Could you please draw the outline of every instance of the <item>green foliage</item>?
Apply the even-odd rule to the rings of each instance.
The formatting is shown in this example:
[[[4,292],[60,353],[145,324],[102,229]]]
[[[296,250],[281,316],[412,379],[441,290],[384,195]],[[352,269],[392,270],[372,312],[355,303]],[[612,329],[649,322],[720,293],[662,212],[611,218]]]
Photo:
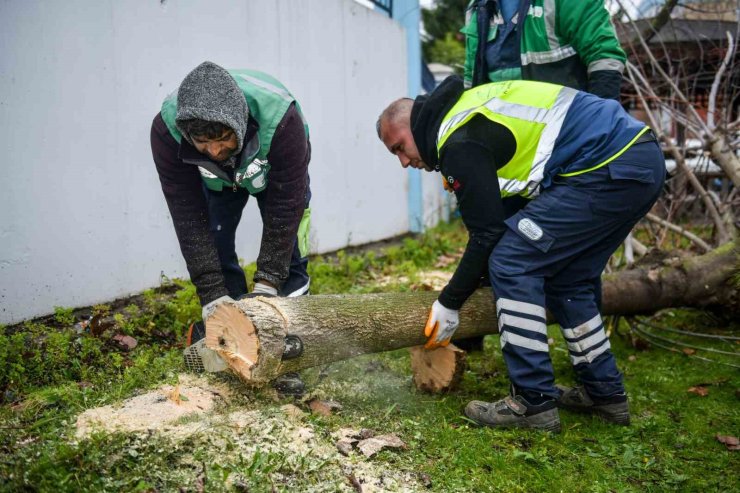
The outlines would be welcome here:
[[[67,308],[56,306],[54,309],[54,320],[59,324],[63,326],[75,324],[74,310],[71,308]]]
[[[465,13],[470,0],[437,0],[432,9],[422,8],[421,12],[424,29],[429,37],[429,42],[440,39],[444,39],[449,33],[454,35],[463,27],[465,20]]]
[[[442,38],[433,40],[429,45],[427,51],[427,60],[455,67],[457,73],[461,75],[465,59],[465,47],[452,33],[448,33]]]
[[[11,330],[6,328],[0,332],[0,396],[0,402],[20,399],[24,394],[46,386],[70,382],[92,385],[103,384],[119,377],[145,360],[152,347],[181,341],[189,324],[200,317],[200,306],[191,283],[179,281],[181,288],[172,296],[162,296],[151,290],[144,293],[142,306],[131,303],[112,315],[113,325],[101,334],[93,334],[89,327],[84,330],[71,326],[75,319],[72,310],[56,307],[53,321],[62,327],[53,327],[37,322],[28,322]],[[115,334],[126,334],[138,340],[139,346],[131,353],[124,353],[109,339]],[[111,306],[97,305],[90,310],[94,317],[104,318],[110,316]]]
[[[465,13],[469,0],[438,0],[432,9],[422,9],[422,20],[427,36],[422,43],[422,52],[426,61],[446,64],[455,67],[462,67],[465,59],[464,42],[464,36],[458,31],[463,27],[465,20]]]

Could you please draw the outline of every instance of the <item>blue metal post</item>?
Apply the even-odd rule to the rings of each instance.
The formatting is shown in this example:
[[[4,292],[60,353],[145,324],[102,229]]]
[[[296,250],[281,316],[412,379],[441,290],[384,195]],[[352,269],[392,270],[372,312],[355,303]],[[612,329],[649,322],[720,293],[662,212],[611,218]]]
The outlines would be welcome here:
[[[404,27],[406,31],[408,58],[408,96],[414,98],[421,92],[421,52],[420,29],[420,13],[419,0],[394,0],[392,4],[392,18]],[[424,230],[421,170],[409,169],[408,174],[409,183],[408,200],[409,227],[411,232],[420,232]]]

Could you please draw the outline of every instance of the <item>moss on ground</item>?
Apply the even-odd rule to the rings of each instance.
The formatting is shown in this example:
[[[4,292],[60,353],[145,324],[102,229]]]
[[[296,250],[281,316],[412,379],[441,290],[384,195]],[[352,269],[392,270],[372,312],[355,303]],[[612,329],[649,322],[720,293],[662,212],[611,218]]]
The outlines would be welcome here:
[[[736,364],[738,358],[704,351],[670,352],[645,343],[622,321],[611,338],[631,399],[633,426],[624,428],[607,425],[592,417],[562,412],[563,431],[559,436],[522,430],[498,431],[473,427],[460,412],[469,399],[496,399],[506,394],[508,383],[496,336],[487,336],[483,352],[472,353],[460,390],[436,397],[416,392],[411,384],[408,351],[363,356],[302,373],[313,396],[337,400],[344,406],[340,413],[330,416],[307,415],[291,425],[278,420],[280,407],[290,401],[276,400],[272,392],[250,390],[228,376],[212,376],[230,386],[237,397],[221,413],[249,410],[261,413],[261,427],[239,433],[220,427],[183,438],[152,433],[98,433],[83,439],[75,438],[75,418],[84,410],[121,401],[165,383],[174,383],[182,370],[181,351],[186,326],[200,314],[192,284],[169,280],[162,288],[148,291],[126,302],[79,311],[57,307],[53,316],[0,330],[0,491],[354,491],[350,478],[373,478],[364,489],[427,491],[731,491],[737,488],[738,452],[729,452],[716,435],[740,435],[739,378],[737,368],[696,359],[698,355]],[[396,291],[424,289],[422,271],[455,268],[444,256],[458,255],[467,237],[460,223],[452,223],[383,250],[314,258],[310,265],[313,293]],[[395,433],[409,445],[406,451],[383,451],[373,458],[337,455],[331,433],[345,427],[374,429],[380,433]],[[661,314],[655,323],[686,331],[738,336],[738,325],[728,315],[671,309]],[[573,382],[564,342],[553,325],[553,362],[560,383]],[[302,450],[271,439],[287,431],[305,430],[313,436]],[[736,341],[708,340],[700,343],[731,352],[737,347]],[[133,336],[139,344],[132,351],[112,339],[117,334]],[[692,336],[673,334],[688,343]]]

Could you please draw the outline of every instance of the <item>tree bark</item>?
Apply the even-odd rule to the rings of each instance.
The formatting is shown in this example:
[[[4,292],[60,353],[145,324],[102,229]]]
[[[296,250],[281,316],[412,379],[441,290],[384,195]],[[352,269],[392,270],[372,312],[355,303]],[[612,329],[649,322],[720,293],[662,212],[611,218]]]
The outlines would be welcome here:
[[[706,254],[681,260],[678,265],[649,268],[638,268],[604,276],[602,292],[602,310],[605,315],[627,315],[652,313],[664,308],[685,306],[702,308],[717,306],[727,310],[738,310],[738,290],[736,277],[739,271],[738,256],[739,252],[735,241],[724,245]]]
[[[719,132],[715,132],[707,137],[707,143],[712,157],[727,175],[736,187],[740,187],[740,160],[734,153],[732,147],[728,144],[726,140]]]
[[[206,345],[220,354],[230,367],[247,382],[255,384],[265,383],[283,374],[365,354],[421,345],[426,341],[422,329],[430,307],[438,296],[438,292],[411,292],[405,293],[322,295],[287,298],[251,298],[219,306],[206,323]],[[665,307],[722,305],[731,310],[737,308],[737,284],[738,253],[733,242],[705,255],[688,259],[675,266],[634,269],[603,277],[603,315],[650,313]],[[474,293],[460,311],[460,325],[454,337],[464,338],[498,332],[495,307],[490,289],[482,289]],[[297,358],[283,360],[287,335],[296,336],[302,342],[303,350]]]

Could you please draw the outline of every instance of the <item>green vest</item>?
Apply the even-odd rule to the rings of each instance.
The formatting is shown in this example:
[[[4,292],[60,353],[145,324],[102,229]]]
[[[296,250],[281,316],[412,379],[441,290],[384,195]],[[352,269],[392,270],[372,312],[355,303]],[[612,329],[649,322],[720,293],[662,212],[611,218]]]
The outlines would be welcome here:
[[[497,171],[502,198],[517,195],[534,198],[544,175],[545,166],[551,155],[563,121],[577,91],[566,87],[540,82],[518,80],[485,84],[466,91],[445,116],[440,125],[437,140],[438,156],[448,138],[475,115],[480,114],[492,121],[503,125],[511,131],[516,141],[516,151],[512,159]]]
[[[224,186],[231,187],[238,186],[249,189],[251,193],[257,193],[265,188],[270,167],[267,159],[275,132],[290,104],[295,103],[297,109],[303,118],[300,107],[290,92],[278,81],[270,75],[258,71],[243,69],[228,70],[245,96],[250,114],[258,123],[258,134],[248,142],[243,142],[242,158],[235,172],[235,182],[217,175],[205,168],[199,167],[202,179],[208,188],[215,191],[221,191]],[[177,89],[164,100],[161,110],[161,115],[171,134],[178,143],[182,141],[182,135],[176,127],[177,99]],[[255,181],[254,176],[258,173],[262,173],[262,180]],[[308,127],[304,118],[304,127],[308,138]]]

